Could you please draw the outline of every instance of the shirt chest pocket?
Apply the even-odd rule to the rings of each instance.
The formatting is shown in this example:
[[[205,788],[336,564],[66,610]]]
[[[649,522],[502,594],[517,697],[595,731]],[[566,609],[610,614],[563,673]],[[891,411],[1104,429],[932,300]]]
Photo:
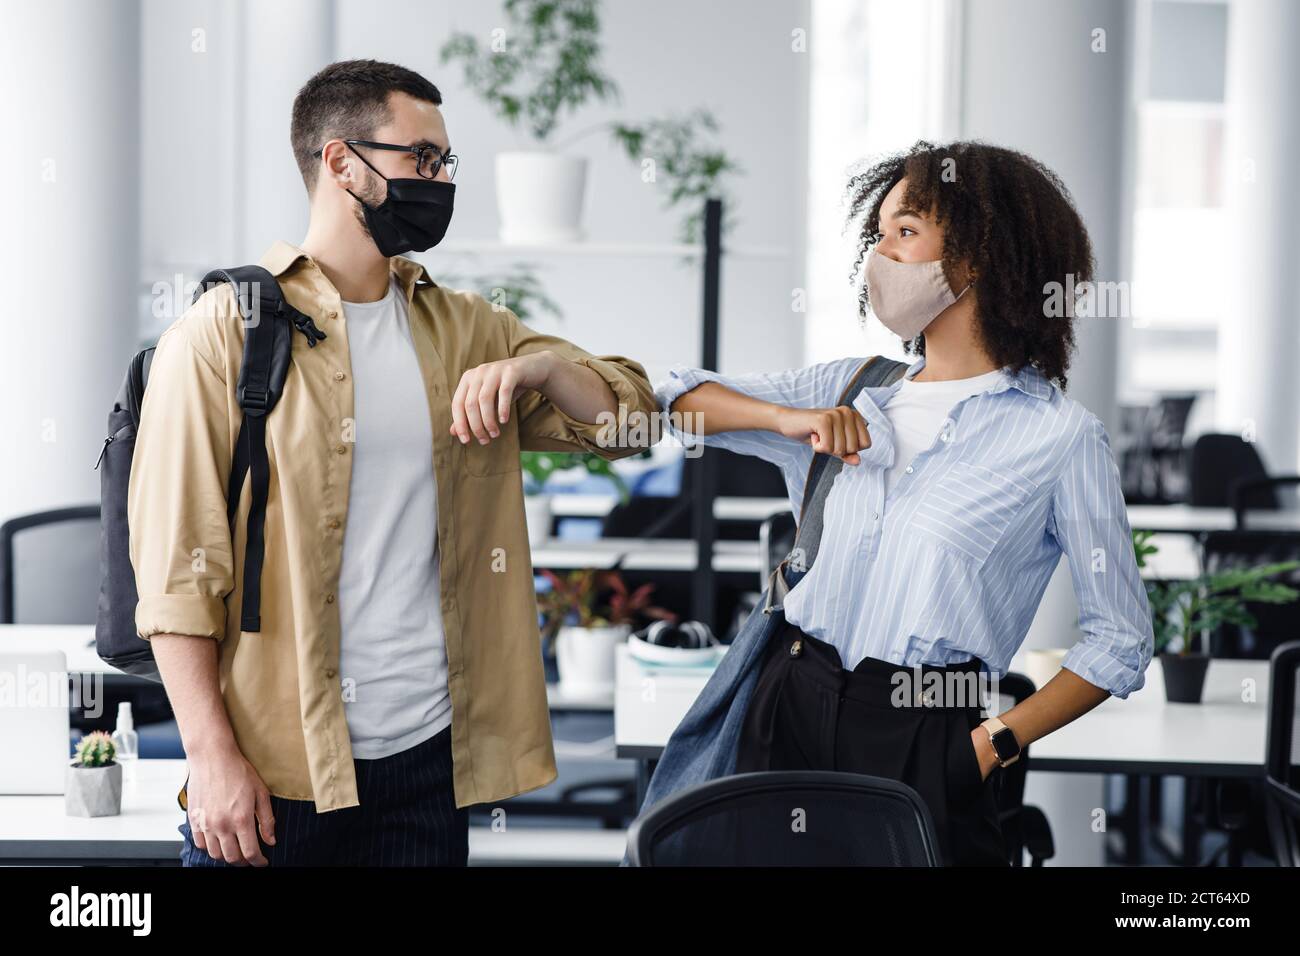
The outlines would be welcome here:
[[[913,529],[925,541],[956,553],[978,565],[982,565],[1006,534],[1015,519],[1036,490],[1036,483],[1014,469],[958,461],[927,489],[914,514]]]
[[[521,471],[521,464],[517,425],[512,412],[509,422],[501,427],[499,436],[491,439],[486,445],[480,444],[477,438],[471,434],[471,440],[462,446],[466,470],[472,475],[480,477]]]

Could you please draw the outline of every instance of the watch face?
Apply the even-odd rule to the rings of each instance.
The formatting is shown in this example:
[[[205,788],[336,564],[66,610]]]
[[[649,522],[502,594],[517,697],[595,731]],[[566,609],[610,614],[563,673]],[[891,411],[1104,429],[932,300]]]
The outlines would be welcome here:
[[[999,731],[992,736],[991,740],[999,760],[1008,760],[1016,756],[1019,751],[1019,747],[1011,730],[1007,728]]]

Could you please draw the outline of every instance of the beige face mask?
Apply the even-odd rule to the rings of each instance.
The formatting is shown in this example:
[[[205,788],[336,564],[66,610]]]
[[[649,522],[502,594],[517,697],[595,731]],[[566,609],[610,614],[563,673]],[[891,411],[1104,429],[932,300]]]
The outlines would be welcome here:
[[[943,272],[942,260],[910,263],[899,262],[882,255],[874,247],[869,250],[865,271],[870,307],[882,324],[907,342],[919,334],[941,313],[969,290],[970,284],[958,295],[954,295]]]

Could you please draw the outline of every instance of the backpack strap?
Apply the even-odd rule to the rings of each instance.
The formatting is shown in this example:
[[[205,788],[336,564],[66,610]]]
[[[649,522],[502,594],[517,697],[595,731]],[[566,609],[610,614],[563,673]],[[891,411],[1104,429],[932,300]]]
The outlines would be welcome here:
[[[841,459],[824,452],[814,453],[805,484],[795,539],[789,555],[774,569],[768,584],[768,604],[764,608],[765,613],[780,607],[785,595],[793,585],[786,577],[785,570],[788,564],[797,581],[810,569],[819,549],[822,534],[825,503],[834,481],[844,464]],[[907,371],[908,363],[872,355],[856,372],[839,397],[836,406],[851,405],[863,388],[891,385]]]
[[[275,277],[262,267],[253,265],[207,273],[196,290],[195,301],[207,290],[223,282],[231,285],[245,328],[243,356],[235,395],[243,414],[239,434],[235,444],[227,492],[228,520],[233,527],[246,475],[251,483],[251,502],[247,518],[241,613],[241,631],[260,632],[260,588],[264,554],[264,525],[269,486],[269,462],[266,446],[266,418],[281,397],[290,362],[293,328],[304,334],[310,347],[326,337],[307,316],[286,303]]]

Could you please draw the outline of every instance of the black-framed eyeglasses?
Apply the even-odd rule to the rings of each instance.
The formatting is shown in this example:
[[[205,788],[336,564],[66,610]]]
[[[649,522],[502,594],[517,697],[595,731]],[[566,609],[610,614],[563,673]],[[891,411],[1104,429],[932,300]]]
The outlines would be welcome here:
[[[449,179],[454,179],[458,164],[458,157],[449,151],[441,153],[437,147],[431,144],[412,146],[357,140],[344,140],[345,144],[386,150],[411,152],[417,156],[416,172],[423,178],[434,179],[442,167],[446,166]],[[320,157],[323,152],[323,147],[313,152],[313,156]]]

